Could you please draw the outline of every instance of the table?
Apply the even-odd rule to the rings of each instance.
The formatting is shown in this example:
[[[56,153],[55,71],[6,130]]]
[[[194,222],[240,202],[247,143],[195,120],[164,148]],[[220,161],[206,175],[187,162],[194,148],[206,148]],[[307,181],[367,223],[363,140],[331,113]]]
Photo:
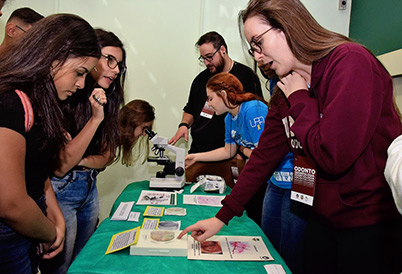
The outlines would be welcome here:
[[[263,265],[270,264],[281,264],[287,273],[292,273],[283,260],[273,247],[259,226],[256,224],[245,214],[240,218],[236,217],[231,220],[229,226],[225,226],[217,235],[230,235],[261,236],[275,261],[266,262],[226,261],[211,261],[189,260],[185,257],[164,257],[142,256],[129,256],[129,248],[110,254],[104,255],[107,248],[110,242],[112,235],[142,225],[143,215],[146,205],[134,205],[131,211],[141,212],[141,216],[139,222],[118,221],[111,221],[110,218],[121,202],[137,201],[142,190],[148,190],[149,181],[142,181],[129,184],[123,191],[116,200],[111,210],[110,216],[102,222],[73,263],[67,273],[174,273],[207,274],[205,273],[222,274],[266,273]],[[187,205],[183,205],[183,196],[179,193],[176,206],[187,208],[187,216],[162,216],[161,220],[169,220],[176,221],[181,220],[181,230],[199,220],[209,218],[215,215],[219,209],[218,207]],[[184,194],[189,194],[190,186],[185,186]],[[205,193],[198,189],[193,194],[201,195]],[[229,194],[230,190],[228,187],[225,194]]]

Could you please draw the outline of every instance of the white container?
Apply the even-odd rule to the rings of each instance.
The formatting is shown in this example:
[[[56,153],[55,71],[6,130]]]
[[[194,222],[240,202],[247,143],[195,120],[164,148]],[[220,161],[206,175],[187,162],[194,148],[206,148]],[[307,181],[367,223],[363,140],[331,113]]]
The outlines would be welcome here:
[[[183,235],[182,239],[177,239],[177,237],[181,231],[177,230],[145,230],[141,229],[140,232],[137,244],[130,246],[130,255],[157,256],[172,256],[187,257],[187,235]]]

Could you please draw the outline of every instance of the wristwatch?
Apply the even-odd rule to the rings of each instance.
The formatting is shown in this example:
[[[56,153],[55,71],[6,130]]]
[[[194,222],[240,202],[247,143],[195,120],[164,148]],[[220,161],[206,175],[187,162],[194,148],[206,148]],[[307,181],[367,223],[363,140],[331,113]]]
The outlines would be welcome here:
[[[178,127],[179,129],[182,125],[183,126],[187,127],[188,130],[190,127],[188,123],[183,122],[179,124]]]

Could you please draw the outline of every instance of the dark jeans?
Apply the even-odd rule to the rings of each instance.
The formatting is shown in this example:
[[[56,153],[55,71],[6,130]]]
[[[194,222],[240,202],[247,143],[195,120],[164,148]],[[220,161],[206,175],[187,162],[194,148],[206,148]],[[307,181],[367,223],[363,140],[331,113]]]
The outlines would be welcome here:
[[[37,273],[39,264],[39,257],[37,254],[38,243],[16,232],[6,224],[0,221],[0,273],[15,274],[19,273],[23,274],[30,273]],[[45,211],[45,197],[43,196],[36,201],[36,202],[43,212]]]
[[[308,273],[303,271],[303,244],[307,215],[309,210],[309,206],[303,204],[290,199],[290,189],[283,189],[269,182],[265,195],[262,216],[262,229],[275,248],[284,260],[292,272],[296,274],[303,273]]]
[[[307,226],[305,238],[305,245],[304,249],[307,273],[323,273],[330,274],[335,273],[344,274],[348,273],[359,274],[399,274],[402,270],[402,227],[401,218],[398,220],[365,227],[341,230],[334,230],[314,220],[310,219]]]

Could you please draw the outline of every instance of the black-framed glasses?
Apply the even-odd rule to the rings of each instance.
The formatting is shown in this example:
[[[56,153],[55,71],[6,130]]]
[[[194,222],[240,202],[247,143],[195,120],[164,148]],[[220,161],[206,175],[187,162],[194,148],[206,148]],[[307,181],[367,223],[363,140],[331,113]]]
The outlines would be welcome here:
[[[26,30],[25,30],[21,27],[19,25],[15,25],[16,27],[25,33],[26,33]]]
[[[253,38],[250,43],[250,48],[248,51],[249,54],[253,57],[254,57],[254,53],[256,52],[259,54],[261,54],[262,53],[261,40],[264,35],[274,28],[275,27],[272,27],[270,28],[259,35]]]
[[[212,61],[215,54],[220,50],[221,46],[219,46],[217,50],[212,54],[204,57],[205,56],[201,56],[197,59],[202,63],[204,63],[206,59],[209,63],[210,62]]]
[[[102,58],[103,57],[106,59],[108,67],[112,69],[114,69],[118,66],[121,74],[125,73],[125,72],[127,68],[123,63],[124,62],[118,62],[118,60],[112,55],[110,55],[102,54]]]

